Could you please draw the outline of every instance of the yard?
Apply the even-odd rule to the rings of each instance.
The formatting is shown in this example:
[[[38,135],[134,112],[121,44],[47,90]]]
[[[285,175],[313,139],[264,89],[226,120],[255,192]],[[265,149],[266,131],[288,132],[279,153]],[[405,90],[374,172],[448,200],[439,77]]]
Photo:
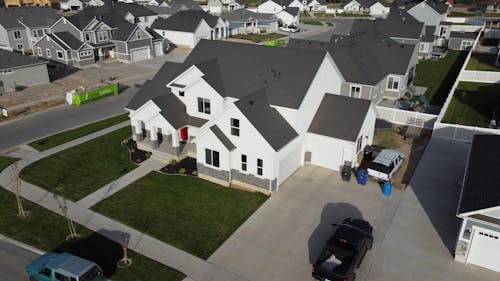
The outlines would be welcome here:
[[[307,25],[316,25],[321,26],[324,24],[320,21],[310,20],[304,20],[300,23]]]
[[[257,43],[265,41],[268,41],[277,39],[285,37],[284,35],[275,33],[271,33],[267,34],[242,34],[234,35],[233,38],[250,40]]]
[[[7,167],[18,160],[20,159],[3,156],[0,156],[0,172]]]
[[[32,147],[40,151],[44,151],[67,142],[77,139],[95,132],[106,128],[120,123],[129,120],[128,114],[123,114],[118,116],[117,116],[86,125],[82,126],[78,128],[59,133],[54,135],[37,140],[28,144]]]
[[[45,251],[62,252],[68,252],[95,262],[103,268],[106,276],[116,281],[156,280],[175,281],[183,280],[183,274],[129,250],[129,256],[134,263],[127,269],[116,269],[116,263],[122,256],[122,251],[120,245],[79,225],[76,225],[77,231],[83,238],[75,242],[65,242],[65,237],[69,234],[67,222],[63,217],[28,201],[23,200],[23,207],[30,212],[30,216],[26,218],[17,218],[17,208],[14,194],[0,188],[0,226],[0,232],[7,236]]]
[[[121,142],[130,137],[131,133],[130,127],[126,127],[87,142],[55,154],[31,164],[21,171],[21,179],[39,186],[49,191],[54,192],[70,200],[78,200],[136,168],[135,165],[129,162],[129,156],[127,150],[121,146]]]
[[[490,54],[476,54],[472,55],[467,66],[466,65],[466,70],[488,71],[499,72],[500,72],[500,67],[496,67],[495,64],[497,56],[498,55]]]
[[[204,259],[208,258],[267,198],[267,195],[226,188],[198,178],[189,176],[174,176],[153,172],[130,185],[123,190],[96,205],[92,209],[104,215],[122,222],[136,229],[159,239],[171,245]]]
[[[446,57],[435,60],[431,59],[429,60],[421,61],[417,64],[414,85],[419,86],[428,87],[425,96],[430,103],[434,105],[441,106],[443,105],[450,90],[464,63],[467,53],[453,50],[448,50]]]
[[[443,118],[443,122],[455,124],[484,127],[488,127],[491,119],[495,116],[498,122],[500,113],[500,85],[498,84],[477,83],[469,82],[460,82],[455,93]]]

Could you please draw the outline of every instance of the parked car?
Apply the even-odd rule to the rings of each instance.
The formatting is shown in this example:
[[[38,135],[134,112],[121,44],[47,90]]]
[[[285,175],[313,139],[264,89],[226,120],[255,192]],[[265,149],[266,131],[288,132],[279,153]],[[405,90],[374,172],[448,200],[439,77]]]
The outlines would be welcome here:
[[[312,266],[312,275],[316,280],[325,281],[351,281],[355,280],[355,269],[359,267],[367,251],[372,248],[373,243],[372,226],[366,220],[351,218],[345,218],[340,225],[333,224],[337,227],[332,236],[324,247],[316,262]]]
[[[298,27],[294,25],[284,25],[278,28],[282,31],[288,32],[295,33],[300,31],[299,27]]]
[[[105,281],[106,279],[102,270],[97,264],[79,257],[66,253],[59,254],[55,253],[47,253],[39,257],[25,267],[31,281]]]
[[[367,171],[368,171],[368,175],[378,181],[390,181],[401,166],[403,162],[404,156],[403,154],[397,151],[389,149],[382,149],[378,155],[375,158],[369,165]]]

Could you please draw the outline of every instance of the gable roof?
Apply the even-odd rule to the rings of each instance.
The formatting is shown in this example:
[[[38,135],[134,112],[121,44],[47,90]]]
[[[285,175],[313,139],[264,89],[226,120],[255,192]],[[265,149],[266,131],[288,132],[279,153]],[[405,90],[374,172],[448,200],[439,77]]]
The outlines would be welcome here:
[[[467,32],[453,31],[451,32],[450,33],[450,38],[470,39],[474,39],[477,37],[477,33],[473,32]]]
[[[88,6],[74,15],[67,17],[68,20],[81,30],[84,28],[95,18],[103,22],[112,28],[116,28],[120,25],[126,23],[125,16],[129,13],[136,17],[149,16],[157,15],[156,13],[141,5],[134,3],[107,2],[102,6]]]
[[[43,60],[37,59],[15,52],[11,52],[6,50],[0,49],[0,70],[5,71],[9,69],[13,69],[33,65],[43,64],[47,64],[48,62]]]
[[[166,19],[159,18],[154,21],[151,28],[155,29],[166,30],[171,30],[187,32],[194,32],[198,26],[201,20],[205,20],[208,25],[213,28],[217,25],[218,17],[211,15],[201,10],[187,10],[178,12],[170,17]]]
[[[381,4],[385,7],[389,7],[390,5],[390,4],[383,0],[355,0],[362,6],[360,7],[368,8],[372,6],[373,4],[377,3],[377,2]]]
[[[114,40],[123,41],[127,41],[132,34],[137,28],[138,26],[134,24],[127,22],[123,22],[123,23],[119,25],[115,31],[113,33],[112,39]]]
[[[360,99],[326,93],[324,96],[312,122],[311,123],[308,132],[339,139],[355,142],[358,136],[371,104],[371,100]]]
[[[262,89],[234,103],[236,106],[257,130],[276,152],[278,151],[296,137],[299,135],[297,133],[292,127],[275,108],[271,107],[268,101],[266,89]]]
[[[274,14],[262,13],[257,13],[244,9],[238,9],[228,13],[224,13],[221,17],[229,21],[236,22],[250,22],[258,20],[271,20],[275,18]]]
[[[373,20],[367,19],[359,19],[354,21],[350,34],[365,32],[380,33],[386,36],[394,38],[405,38],[419,40],[424,28],[424,23],[420,22],[411,15],[404,11],[393,9],[385,19],[377,19]]]
[[[231,151],[235,149],[236,147],[222,131],[217,125],[214,125],[210,127],[210,129],[214,134],[229,151]]]
[[[261,3],[262,4],[266,2],[271,1],[282,7],[287,6],[288,6],[295,0],[262,0]]]
[[[70,50],[79,50],[80,48],[84,43],[75,37],[70,33],[66,31],[62,32],[59,32],[52,34],[56,36],[61,41],[66,44],[60,46],[63,47],[68,46]],[[52,35],[51,39],[57,40]]]
[[[287,7],[282,11],[284,11],[293,16],[297,16],[298,15],[300,11],[298,7]]]
[[[165,4],[161,6],[144,6],[148,9],[156,13],[156,14],[167,15],[171,15],[176,13],[177,12],[185,10],[202,10],[194,1],[190,0],[173,0],[169,2],[162,2]]]
[[[0,23],[5,29],[9,29],[24,28],[24,25],[31,28],[34,27],[50,27],[54,22],[58,20],[61,16],[57,11],[49,7],[27,6],[21,7],[0,7]]]
[[[498,159],[500,159],[500,151],[498,148],[500,141],[500,135],[479,135],[475,134],[473,138],[466,167],[465,176],[461,192],[457,213],[458,215],[479,210],[500,206],[500,175],[498,172]]]

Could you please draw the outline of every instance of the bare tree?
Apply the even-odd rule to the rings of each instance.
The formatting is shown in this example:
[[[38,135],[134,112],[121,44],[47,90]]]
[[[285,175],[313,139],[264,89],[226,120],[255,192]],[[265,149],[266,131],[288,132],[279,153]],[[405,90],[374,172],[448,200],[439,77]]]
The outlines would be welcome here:
[[[62,195],[63,187],[61,186],[55,189],[55,191],[59,191],[61,192],[61,196],[58,196],[54,191],[53,196],[55,200],[62,212],[67,221],[70,234],[66,237],[66,241],[71,241],[76,240],[80,238],[80,236],[76,231],[76,229],[74,225],[74,222],[69,218],[68,213],[68,208],[66,199]]]
[[[22,183],[20,178],[19,175],[18,165],[19,164],[15,163],[12,166],[13,174],[10,182],[12,187],[11,188],[15,195],[18,211],[17,217],[25,218],[29,216],[30,212],[24,210],[23,205],[22,207],[21,195],[20,197]]]
[[[120,268],[124,268],[129,266],[132,264],[132,260],[128,257],[128,251],[129,239],[130,239],[128,235],[125,235],[122,247],[123,251],[123,258],[118,261],[117,266]]]

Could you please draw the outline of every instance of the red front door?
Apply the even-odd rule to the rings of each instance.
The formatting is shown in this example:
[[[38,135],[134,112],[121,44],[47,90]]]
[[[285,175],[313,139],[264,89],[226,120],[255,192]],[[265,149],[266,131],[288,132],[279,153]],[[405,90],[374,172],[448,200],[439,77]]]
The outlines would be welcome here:
[[[186,141],[187,141],[189,137],[188,134],[188,127],[184,127],[186,128],[182,128],[180,131],[180,136],[181,140]]]

